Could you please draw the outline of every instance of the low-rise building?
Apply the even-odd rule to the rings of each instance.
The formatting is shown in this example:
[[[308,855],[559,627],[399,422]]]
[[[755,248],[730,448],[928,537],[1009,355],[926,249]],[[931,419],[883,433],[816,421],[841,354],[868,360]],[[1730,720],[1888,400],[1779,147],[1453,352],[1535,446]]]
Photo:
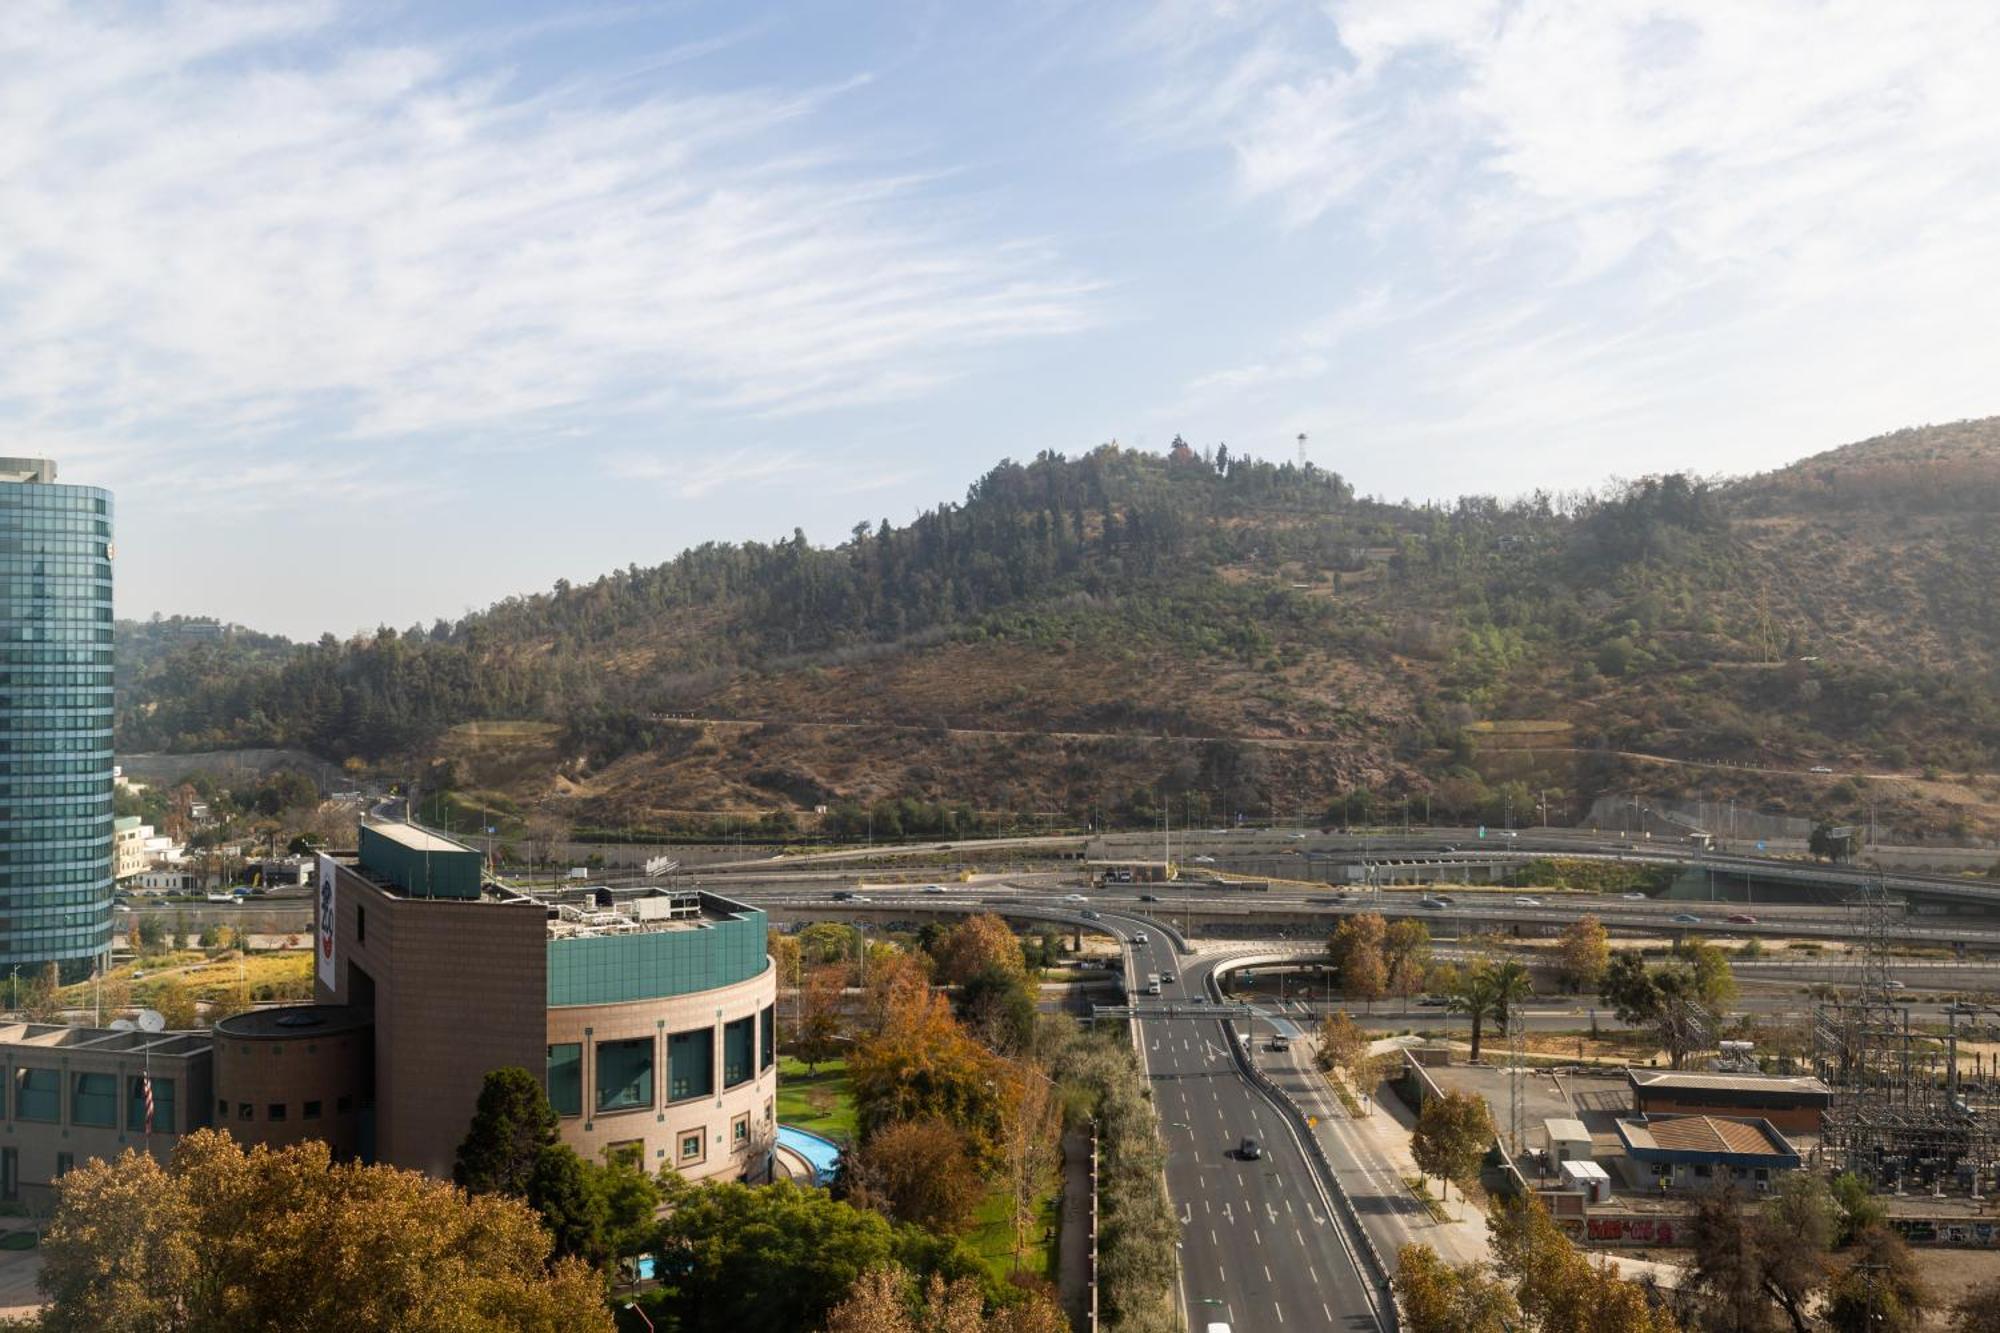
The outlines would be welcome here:
[[[756,909],[705,892],[594,888],[530,895],[485,884],[478,851],[407,824],[363,824],[358,855],[319,858],[315,894],[316,1004],[224,1022],[215,1097],[230,1107],[230,1132],[251,1142],[286,1142],[300,1134],[310,1102],[324,1124],[344,1097],[354,1106],[354,1124],[332,1127],[357,1155],[447,1176],[488,1071],[518,1065],[542,1077],[564,1141],[593,1160],[615,1155],[696,1178],[764,1176],[776,1134],[775,968],[766,954],[766,916]],[[319,1034],[332,1032],[355,1044],[337,1059]],[[291,1058],[301,1043],[313,1043],[312,1061]]]
[[[113,833],[114,880],[122,883],[137,876],[149,867],[145,852],[146,841],[154,835],[152,827],[143,823],[138,816],[124,816],[114,820]]]
[[[1731,1179],[1761,1193],[1777,1175],[1800,1167],[1801,1156],[1777,1128],[1765,1119],[1689,1115],[1622,1118],[1614,1122],[1627,1157],[1632,1184],[1636,1187],[1704,1188]]]
[[[1710,1115],[1763,1118],[1788,1134],[1819,1135],[1832,1098],[1831,1089],[1820,1079],[1809,1076],[1776,1076],[1641,1069],[1627,1069],[1634,1115]]]
[[[209,1034],[0,1022],[0,1057],[5,1063],[4,1121],[0,1121],[0,1201],[46,1207],[51,1184],[74,1166],[92,1157],[113,1160],[128,1147],[166,1158],[182,1134],[210,1123],[211,1041]],[[150,1081],[151,1106],[148,1118],[147,1086]]]

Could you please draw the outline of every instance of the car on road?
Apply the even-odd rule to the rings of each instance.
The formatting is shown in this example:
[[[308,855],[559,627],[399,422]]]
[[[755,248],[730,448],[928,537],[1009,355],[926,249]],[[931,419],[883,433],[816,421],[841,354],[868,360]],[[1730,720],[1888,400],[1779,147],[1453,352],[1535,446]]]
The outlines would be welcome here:
[[[1088,896],[1078,893],[1065,894],[1065,901],[1074,902],[1088,902]]]
[[[1133,936],[1131,941],[1135,944],[1144,945],[1149,943],[1149,937],[1147,933],[1143,931],[1138,931]]]
[[[925,895],[940,895],[946,892],[942,886],[935,884],[924,885],[921,891]]]
[[[1250,1161],[1262,1160],[1263,1154],[1259,1140],[1253,1137],[1246,1137],[1241,1140],[1237,1155],[1241,1160]]]
[[[1649,896],[1641,892],[1629,892],[1622,895],[1623,899],[1629,901],[1646,901]]]
[[[1161,973],[1161,981],[1166,984],[1175,984],[1177,981],[1177,975],[1170,971]]]
[[[237,901],[234,895],[226,893],[211,892],[205,895],[207,901],[213,903],[233,903]]]
[[[1810,772],[1814,774],[1832,774],[1834,770],[1830,766],[1822,765],[1816,765],[1811,767]]]
[[[1495,830],[1496,836],[1508,839],[1518,839],[1518,834],[1515,830]]]
[[[1754,915],[1747,913],[1734,913],[1727,916],[1726,920],[1730,923],[1737,924],[1757,924],[1757,919]]]
[[[1534,908],[1542,906],[1541,900],[1532,896],[1522,895],[1514,898],[1515,905]]]
[[[1085,909],[1081,914],[1084,919],[1091,920],[1102,920],[1102,915],[1099,911],[1092,909]]]
[[[1419,900],[1419,905],[1429,910],[1443,910],[1450,905],[1447,899],[1432,897],[1424,897]]]
[[[1890,978],[1884,984],[1887,989],[1894,990],[1902,990],[1907,989],[1907,984],[1899,979]]]
[[[1216,858],[1210,855],[1202,854],[1191,858],[1192,862],[1203,864],[1215,864]]]
[[[1158,895],[1148,893],[1139,895],[1139,901],[1143,903],[1157,903],[1161,900]]]
[[[1451,1002],[1451,997],[1443,995],[1428,994],[1418,998],[1417,1002],[1420,1007],[1447,1007]]]
[[[840,891],[834,891],[830,896],[831,900],[836,902],[847,901],[852,901],[856,895],[851,891],[842,890]]]
[[[1700,924],[1702,917],[1691,913],[1677,913],[1672,918],[1673,923],[1686,924]]]
[[[1461,849],[1455,844],[1446,844],[1440,850],[1445,853],[1456,853]]]
[[[1308,835],[1303,832],[1296,832],[1289,835],[1292,840],[1304,840]]]

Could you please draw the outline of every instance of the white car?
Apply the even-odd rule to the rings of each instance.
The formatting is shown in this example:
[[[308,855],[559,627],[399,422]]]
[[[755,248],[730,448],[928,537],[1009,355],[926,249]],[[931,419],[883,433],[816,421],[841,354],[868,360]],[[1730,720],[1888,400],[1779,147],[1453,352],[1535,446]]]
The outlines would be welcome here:
[[[940,895],[945,892],[944,887],[934,884],[923,886],[921,893],[929,895]]]
[[[1197,855],[1191,858],[1193,862],[1204,864],[1215,864],[1216,858],[1210,855],[1202,855]]]
[[[1622,895],[1623,899],[1629,901],[1647,901],[1647,895],[1640,892],[1629,892]]]
[[[1514,900],[1514,904],[1525,907],[1539,907],[1543,905],[1540,900],[1531,896],[1517,896]]]
[[[1087,896],[1079,893],[1072,893],[1065,896],[1065,901],[1076,902],[1088,902]]]
[[[1830,766],[1822,765],[1815,765],[1809,771],[1814,774],[1832,774],[1834,770]]]

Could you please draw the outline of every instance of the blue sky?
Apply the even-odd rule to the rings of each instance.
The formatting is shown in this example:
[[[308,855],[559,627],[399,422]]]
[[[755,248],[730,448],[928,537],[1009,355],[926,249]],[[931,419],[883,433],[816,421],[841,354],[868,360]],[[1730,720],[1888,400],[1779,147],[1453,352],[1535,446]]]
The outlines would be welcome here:
[[[1389,498],[1576,488],[1668,468],[1742,473],[1889,428],[2000,411],[1992,294],[2000,289],[2000,9],[1978,2],[1487,0],[881,3],[58,3],[12,0],[0,56],[0,425],[7,453],[56,456],[66,479],[114,487],[120,503],[120,614],[208,613],[296,635],[426,620],[712,540],[843,534],[954,497],[999,457],[1188,438],[1279,457],[1306,431],[1314,460]]]

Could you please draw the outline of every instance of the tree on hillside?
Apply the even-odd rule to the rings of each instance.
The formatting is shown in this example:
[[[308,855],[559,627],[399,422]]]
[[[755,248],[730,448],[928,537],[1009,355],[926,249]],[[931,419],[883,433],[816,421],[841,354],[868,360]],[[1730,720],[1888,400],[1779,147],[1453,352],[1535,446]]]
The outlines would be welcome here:
[[[1601,922],[1594,916],[1586,915],[1579,918],[1564,929],[1558,941],[1558,969],[1566,985],[1575,993],[1595,990],[1602,980],[1609,963],[1608,934]]]
[[[1464,1182],[1474,1177],[1481,1159],[1494,1142],[1495,1130],[1486,1101],[1475,1094],[1448,1092],[1425,1101],[1411,1140],[1412,1154],[1420,1171],[1440,1179],[1447,1195],[1450,1182]]]
[[[974,1167],[963,1134],[941,1119],[928,1118],[894,1123],[877,1132],[866,1144],[848,1154],[844,1163],[846,1195],[855,1205],[872,1209],[896,1221],[905,1221],[944,1235],[961,1235],[971,1226],[974,1210],[984,1195],[984,1187]]]
[[[1470,1058],[1475,1062],[1480,1058],[1484,1024],[1490,1019],[1504,1028],[1515,1005],[1529,998],[1532,992],[1531,980],[1524,964],[1511,960],[1499,963],[1483,958],[1475,961],[1462,971],[1447,998],[1450,1011],[1464,1013],[1470,1018]]]
[[[114,1163],[91,1159],[62,1180],[56,1211],[41,1240],[44,1333],[139,1333],[166,1328],[193,1333],[278,1333],[282,1330],[336,1328],[364,1333],[478,1333],[495,1328],[608,1333],[613,1328],[598,1276],[578,1260],[551,1261],[550,1240],[525,1204],[500,1196],[470,1196],[418,1172],[332,1161],[326,1144],[313,1140],[279,1150],[245,1150],[221,1131],[199,1130],[181,1140],[168,1166],[129,1150]]]
[[[503,1067],[486,1073],[470,1127],[455,1156],[452,1179],[471,1194],[499,1193],[525,1198],[542,1150],[557,1141],[558,1121],[539,1080],[520,1067]]]
[[[1403,1315],[1402,1326],[1409,1333],[1509,1333],[1518,1326],[1520,1310],[1508,1286],[1485,1264],[1450,1265],[1426,1244],[1405,1245],[1398,1254],[1394,1286]]]

